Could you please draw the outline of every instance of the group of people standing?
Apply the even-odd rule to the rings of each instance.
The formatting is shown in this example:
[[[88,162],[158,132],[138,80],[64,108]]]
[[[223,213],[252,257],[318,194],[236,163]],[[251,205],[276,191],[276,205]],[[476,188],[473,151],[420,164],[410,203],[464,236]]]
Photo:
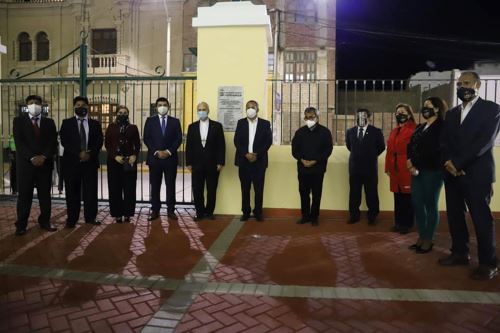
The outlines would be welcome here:
[[[416,218],[419,237],[409,248],[420,254],[432,251],[434,234],[439,222],[438,200],[444,182],[446,193],[447,216],[452,240],[451,255],[439,260],[441,266],[469,265],[469,237],[465,217],[466,209],[470,212],[477,236],[479,259],[479,266],[471,276],[476,279],[490,279],[498,274],[494,222],[489,206],[495,174],[493,146],[500,127],[500,110],[497,104],[481,99],[478,95],[481,80],[475,72],[465,72],[459,77],[457,94],[463,103],[450,110],[442,99],[433,96],[424,101],[421,113],[424,121],[417,126],[411,105],[399,103],[394,114],[397,124],[391,132],[387,144],[385,172],[390,178],[390,189],[394,194],[394,231],[404,234],[410,232]],[[99,154],[104,142],[107,152],[107,160],[110,212],[117,223],[130,222],[135,213],[137,166],[141,145],[138,127],[129,122],[129,110],[125,105],[118,106],[115,120],[106,130],[104,141],[101,124],[88,116],[89,103],[86,97],[78,96],[73,101],[75,115],[63,121],[59,133],[64,152],[62,160],[66,190],[67,213],[66,228],[73,228],[78,221],[82,198],[84,203],[84,218],[86,223],[97,225],[97,171],[99,167]],[[57,146],[57,131],[53,119],[40,116],[42,97],[33,95],[26,98],[28,113],[15,118],[13,130],[19,174],[16,231],[17,236],[25,234],[35,186],[40,204],[39,225],[48,232],[58,230],[50,224],[51,208],[50,192],[53,161]],[[189,124],[185,146],[186,167],[192,172],[192,185],[196,215],[195,220],[214,219],[218,179],[225,162],[225,140],[222,124],[209,118],[209,104],[202,102],[197,105],[198,121]],[[246,221],[252,216],[258,221],[263,221],[263,195],[269,148],[273,142],[270,122],[258,117],[259,107],[256,101],[251,100],[246,103],[246,117],[238,121],[234,137],[235,164],[238,168],[242,196],[240,221]],[[179,120],[169,114],[170,106],[169,100],[161,96],[155,103],[157,114],[146,120],[143,134],[149,168],[151,203],[150,221],[158,220],[161,206],[160,191],[164,177],[167,191],[166,200],[168,218],[175,220],[175,188],[178,160],[178,150],[182,142],[182,132]],[[378,180],[378,157],[386,148],[382,131],[368,123],[372,114],[366,109],[358,109],[356,113],[357,125],[346,132],[346,145],[349,152],[349,224],[360,222],[361,193],[364,188],[368,210],[368,223],[374,226],[379,213]],[[292,155],[297,161],[298,180],[301,203],[301,217],[296,223],[318,225],[324,173],[333,148],[332,135],[329,129],[319,123],[319,111],[309,106],[304,112],[304,125],[296,131],[292,141]],[[253,184],[255,194],[254,209],[250,205],[250,190]]]
[[[404,234],[410,232],[416,220],[419,238],[408,248],[422,255],[432,251],[434,235],[439,222],[438,202],[443,184],[445,188],[447,217],[452,241],[451,254],[437,261],[443,266],[468,265],[470,261],[469,250],[469,234],[466,223],[465,212],[469,211],[475,230],[478,246],[479,265],[470,276],[474,279],[491,279],[498,274],[496,251],[495,223],[489,205],[493,194],[492,185],[495,180],[495,166],[493,154],[493,146],[500,129],[500,109],[498,104],[479,98],[480,78],[476,72],[463,72],[457,83],[457,96],[463,103],[449,110],[445,101],[437,97],[429,97],[424,101],[421,111],[423,122],[417,125],[411,105],[401,103],[396,106],[394,115],[397,125],[392,130],[388,139],[385,163],[385,173],[390,177],[390,189],[394,196],[394,225],[390,230]],[[365,189],[369,224],[374,224],[379,211],[377,187],[377,157],[385,149],[382,131],[367,124],[366,119],[370,118],[370,111],[360,108],[357,112],[357,125],[346,132],[346,144],[351,153],[349,158],[350,186],[349,207],[351,224],[359,221],[359,208],[362,185]]]

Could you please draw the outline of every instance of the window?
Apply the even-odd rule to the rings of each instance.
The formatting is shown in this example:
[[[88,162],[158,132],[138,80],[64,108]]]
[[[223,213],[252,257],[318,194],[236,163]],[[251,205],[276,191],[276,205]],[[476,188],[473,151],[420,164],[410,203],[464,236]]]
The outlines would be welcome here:
[[[31,42],[29,34],[25,32],[23,32],[18,35],[19,61],[31,61],[32,59],[32,42]]]
[[[195,72],[197,69],[197,56],[191,53],[185,53],[183,57],[183,71],[186,72]]]
[[[318,22],[318,16],[315,2],[311,0],[296,0],[296,6],[294,18],[295,22],[300,23],[314,23]]]
[[[109,124],[113,122],[113,117],[116,112],[117,104],[115,103],[91,103],[89,106],[90,113],[90,117],[101,122],[101,124],[104,134]]]
[[[284,71],[285,77],[285,81],[311,81],[316,79],[316,51],[287,51],[284,55],[285,60],[284,64],[285,68]]]
[[[49,60],[49,42],[47,34],[44,32],[39,32],[36,36],[36,60],[39,61],[44,61]]]
[[[92,54],[117,54],[117,34],[116,29],[92,29]]]

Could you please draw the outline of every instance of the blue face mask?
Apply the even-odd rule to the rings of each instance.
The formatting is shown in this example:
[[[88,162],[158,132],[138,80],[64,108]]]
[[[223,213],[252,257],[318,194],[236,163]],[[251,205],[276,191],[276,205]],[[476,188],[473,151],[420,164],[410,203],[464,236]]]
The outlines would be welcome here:
[[[203,120],[207,119],[208,115],[208,112],[206,111],[198,111],[198,117],[202,120]]]

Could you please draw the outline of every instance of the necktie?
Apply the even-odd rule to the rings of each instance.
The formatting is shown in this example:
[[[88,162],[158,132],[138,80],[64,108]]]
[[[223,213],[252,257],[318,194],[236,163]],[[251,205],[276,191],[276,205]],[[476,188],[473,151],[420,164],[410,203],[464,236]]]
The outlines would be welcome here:
[[[364,128],[360,127],[358,133],[358,139],[361,140],[363,139],[363,129]]]
[[[36,139],[37,137],[37,140],[40,136],[40,129],[38,125],[38,119],[40,118],[36,117],[33,117],[35,118],[32,118],[33,123],[33,127]]]
[[[165,116],[162,116],[162,122],[161,124],[162,134],[165,135],[166,123],[166,121]]]
[[[85,151],[87,150],[86,135],[85,128],[83,124],[83,123],[85,120],[85,118],[81,118],[79,119],[80,123],[79,127],[80,137],[80,145],[81,151]]]

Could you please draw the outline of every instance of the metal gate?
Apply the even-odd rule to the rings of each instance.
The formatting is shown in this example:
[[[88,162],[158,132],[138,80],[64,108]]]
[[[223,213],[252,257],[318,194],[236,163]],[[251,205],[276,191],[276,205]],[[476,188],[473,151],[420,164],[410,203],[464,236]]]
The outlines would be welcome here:
[[[0,148],[2,153],[0,157],[0,194],[9,195],[15,194],[15,178],[23,175],[16,175],[13,168],[15,165],[12,129],[13,118],[25,110],[25,97],[32,94],[40,95],[43,99],[43,111],[56,122],[57,129],[61,126],[62,120],[73,116],[73,97],[83,95],[88,97],[90,106],[90,117],[101,122],[104,131],[113,120],[117,105],[126,105],[130,111],[130,122],[138,126],[141,137],[142,147],[138,162],[137,197],[138,202],[149,202],[150,197],[148,168],[145,164],[146,148],[142,141],[142,134],[146,118],[155,113],[154,106],[155,101],[159,96],[167,97],[171,104],[171,115],[180,119],[183,133],[187,133],[187,126],[192,122],[196,90],[196,77],[166,77],[159,67],[154,74],[146,75],[131,68],[124,68],[125,75],[114,75],[112,66],[120,66],[115,62],[109,62],[109,66],[100,68],[98,62],[87,56],[87,48],[84,40],[81,45],[59,60],[40,69],[17,78],[0,80],[0,138]],[[181,204],[192,204],[191,183],[191,175],[185,166],[184,139],[179,151],[179,164],[177,176],[176,201]],[[98,175],[98,200],[108,200],[106,153],[104,146],[99,158],[101,165]],[[65,194],[59,167],[61,153],[60,149],[55,160],[52,192],[53,198],[64,198]],[[63,66],[68,66],[67,75],[57,77]],[[162,200],[165,199],[166,191],[162,190]]]

